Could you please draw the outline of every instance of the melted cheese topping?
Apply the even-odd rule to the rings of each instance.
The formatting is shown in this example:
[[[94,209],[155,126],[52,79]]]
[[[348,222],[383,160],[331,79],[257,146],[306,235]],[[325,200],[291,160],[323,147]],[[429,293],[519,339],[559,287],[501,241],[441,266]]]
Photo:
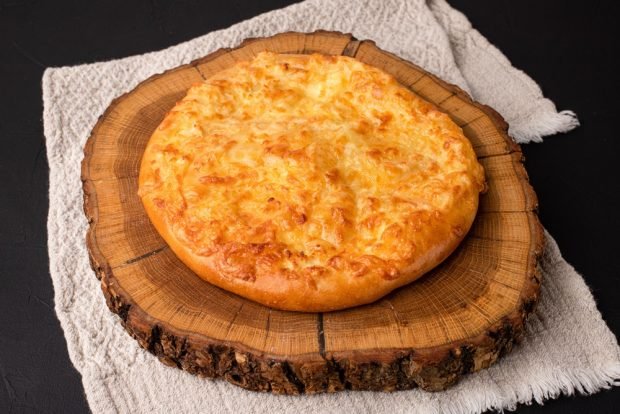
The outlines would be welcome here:
[[[179,257],[204,279],[247,297],[272,306],[296,310],[329,310],[371,301],[416,278],[445,258],[466,234],[478,208],[478,194],[484,186],[483,172],[468,140],[450,118],[381,71],[349,57],[314,55],[281,55],[265,52],[248,62],[241,62],[192,87],[156,129],[146,149],[141,166],[139,194],[154,225]],[[360,287],[369,291],[351,293]]]

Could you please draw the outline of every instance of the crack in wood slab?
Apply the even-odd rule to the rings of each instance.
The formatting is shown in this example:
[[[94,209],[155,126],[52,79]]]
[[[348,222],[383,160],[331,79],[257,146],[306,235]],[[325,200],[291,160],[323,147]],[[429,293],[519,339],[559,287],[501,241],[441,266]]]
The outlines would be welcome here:
[[[448,96],[435,104],[438,106],[442,106],[440,105],[449,99],[457,95],[455,94],[457,93],[453,93]]]
[[[401,345],[401,347],[404,343],[401,330],[401,326],[405,326],[398,312],[394,307],[390,300],[386,299],[385,302],[387,303],[391,310],[394,316],[397,323],[397,327],[398,335]]]
[[[207,79],[204,75],[196,65],[192,65],[192,66],[198,73],[203,80],[206,80]]]
[[[265,332],[265,338],[263,344],[263,349],[266,349],[267,347],[267,343],[269,336],[271,325],[272,310],[273,309],[269,308],[266,325]]]
[[[235,313],[233,317],[230,321],[226,329],[225,339],[226,337],[227,339],[237,318],[241,312],[244,307],[245,303],[246,302],[241,302],[241,304],[240,306]]]
[[[352,39],[345,47],[341,54],[344,56],[355,57],[357,53],[362,42],[358,40],[354,39]]]
[[[128,260],[123,263],[123,264],[116,267],[117,268],[132,264],[150,257],[159,253],[163,251],[169,247],[166,245],[159,248],[143,254],[134,258]]]
[[[420,77],[420,78],[413,82],[406,86],[410,89],[417,84],[428,77],[427,75],[424,75]],[[412,91],[418,95],[419,95],[416,91]]]
[[[486,114],[483,114],[465,123],[466,124],[458,125],[462,128],[478,120],[487,116]],[[452,95],[453,96],[457,94]]]
[[[478,160],[491,158],[494,157],[498,157],[510,155],[517,153],[517,152],[520,153],[520,151],[512,150],[507,151],[509,152],[503,152],[495,154],[476,155]],[[474,150],[481,148],[482,147],[474,147]]]
[[[325,335],[324,332],[324,315],[323,313],[319,313],[317,319],[317,330],[318,340],[319,352],[320,356],[324,359],[326,359]]]

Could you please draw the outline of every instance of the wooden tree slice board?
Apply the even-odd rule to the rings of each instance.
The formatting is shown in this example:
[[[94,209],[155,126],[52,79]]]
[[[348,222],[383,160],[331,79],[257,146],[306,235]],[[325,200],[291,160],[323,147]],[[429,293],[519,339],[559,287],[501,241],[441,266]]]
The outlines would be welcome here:
[[[419,386],[427,390],[443,390],[464,374],[488,367],[522,338],[524,321],[537,299],[540,279],[536,264],[542,249],[542,229],[536,215],[537,200],[526,176],[519,147],[507,136],[507,125],[493,109],[471,101],[467,94],[414,65],[376,47],[372,41],[358,41],[348,34],[321,31],[313,33],[284,33],[268,38],[247,40],[235,49],[222,49],[196,61],[145,80],[132,91],[115,100],[100,119],[86,145],[82,171],[86,214],[90,224],[87,240],[92,266],[100,280],[109,308],[119,315],[126,330],[144,347],[165,363],[204,377],[220,377],[248,389],[287,394],[330,392],[347,389],[392,391]],[[298,313],[273,310],[210,285],[195,275],[174,255],[150,223],[137,195],[139,164],[148,140],[165,115],[193,84],[241,60],[246,60],[263,50],[285,53],[317,53],[352,56],[386,71],[423,98],[437,105],[462,127],[485,168],[489,189],[482,197],[475,224],[457,251],[428,275],[372,304],[331,313]]]

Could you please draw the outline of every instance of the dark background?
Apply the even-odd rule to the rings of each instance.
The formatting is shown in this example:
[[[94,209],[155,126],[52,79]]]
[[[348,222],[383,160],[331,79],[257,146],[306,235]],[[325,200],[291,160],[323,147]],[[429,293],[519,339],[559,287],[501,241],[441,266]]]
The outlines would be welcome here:
[[[53,290],[49,275],[46,241],[48,170],[42,126],[41,78],[44,68],[105,60],[161,49],[226,26],[292,2],[284,0],[256,1],[83,1],[0,1],[0,412],[44,412],[77,413],[88,412],[80,377],[69,360],[65,341],[53,308]],[[451,0],[452,5],[466,13],[475,27],[510,58],[514,65],[532,76],[560,109],[572,109],[578,114],[583,126],[565,135],[547,138],[544,143],[523,146],[530,178],[539,196],[541,220],[557,240],[565,257],[584,275],[611,330],[620,334],[620,306],[617,299],[620,270],[617,252],[620,229],[618,190],[618,136],[616,95],[619,89],[616,39],[620,39],[618,17],[613,2],[523,1],[481,1]],[[587,397],[564,397],[541,406],[520,406],[518,412],[573,413],[589,411],[599,413],[620,410],[620,390],[611,390]]]

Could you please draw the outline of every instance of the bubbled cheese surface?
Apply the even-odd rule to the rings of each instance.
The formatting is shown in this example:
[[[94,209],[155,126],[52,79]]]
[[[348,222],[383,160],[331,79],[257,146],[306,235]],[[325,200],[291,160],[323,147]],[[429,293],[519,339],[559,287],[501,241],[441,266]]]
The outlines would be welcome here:
[[[170,111],[150,139],[142,161],[139,192],[150,219],[178,257],[203,278],[219,286],[259,302],[281,309],[316,311],[337,309],[369,302],[414,279],[442,261],[466,234],[476,214],[479,193],[484,186],[484,174],[467,139],[449,117],[405,88],[386,73],[348,57],[316,55],[285,55],[263,52],[249,62],[241,62],[192,87],[185,97]]]

